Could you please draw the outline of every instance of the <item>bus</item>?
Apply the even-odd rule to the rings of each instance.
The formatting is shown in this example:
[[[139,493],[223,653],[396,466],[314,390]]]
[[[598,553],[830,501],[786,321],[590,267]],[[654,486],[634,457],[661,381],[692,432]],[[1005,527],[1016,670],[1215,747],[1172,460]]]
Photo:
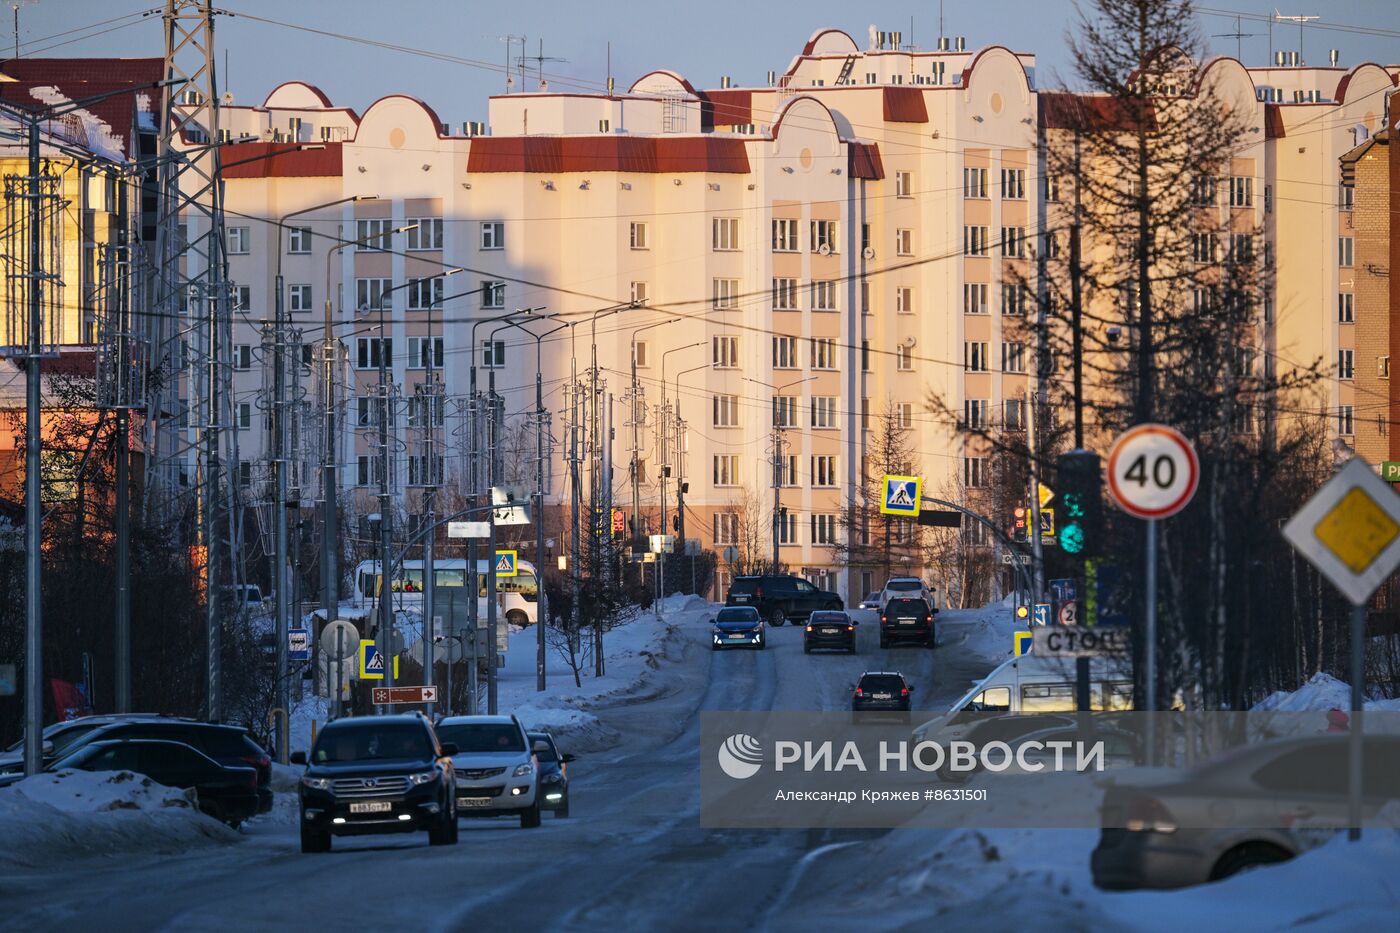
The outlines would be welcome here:
[[[538,622],[539,588],[535,565],[528,561],[518,559],[516,576],[496,576],[498,615],[512,625],[524,627]],[[416,608],[421,605],[424,580],[423,560],[405,560],[389,588],[397,608]],[[463,559],[440,558],[434,561],[437,602],[444,603],[444,591],[467,586],[467,562]],[[379,590],[380,565],[378,561],[363,561],[355,568],[354,601],[357,607],[368,607],[373,603]],[[484,559],[477,559],[478,618],[485,619],[487,611],[487,582],[488,562]]]

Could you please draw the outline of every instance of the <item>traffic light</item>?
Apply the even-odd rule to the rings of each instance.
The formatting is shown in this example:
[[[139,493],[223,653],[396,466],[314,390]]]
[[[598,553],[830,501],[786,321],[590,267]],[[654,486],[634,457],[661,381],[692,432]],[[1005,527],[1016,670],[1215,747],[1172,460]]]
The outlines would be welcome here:
[[[1103,512],[1100,458],[1096,452],[1085,450],[1073,450],[1060,455],[1057,460],[1058,476],[1055,499],[1059,524],[1057,536],[1059,547],[1066,554],[1083,557],[1095,556],[1102,544],[1103,530]]]

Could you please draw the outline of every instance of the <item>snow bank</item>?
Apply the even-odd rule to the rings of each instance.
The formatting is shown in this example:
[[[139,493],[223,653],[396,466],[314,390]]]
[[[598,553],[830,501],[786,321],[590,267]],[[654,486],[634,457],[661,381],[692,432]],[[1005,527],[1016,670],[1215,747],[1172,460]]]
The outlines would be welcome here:
[[[1349,710],[1351,702],[1351,686],[1324,672],[1318,672],[1296,691],[1277,691],[1253,706],[1253,711],[1270,712],[1301,712],[1324,711],[1334,709]],[[1381,700],[1367,700],[1364,705],[1365,710],[1400,711],[1400,699],[1385,699]]]
[[[0,865],[38,867],[54,866],[76,858],[117,854],[178,852],[195,846],[232,843],[240,838],[238,833],[199,812],[194,805],[193,793],[156,784],[147,777],[126,771],[94,773],[67,770],[32,776],[0,792]]]
[[[678,593],[674,593],[661,599],[661,611],[664,613],[696,611],[710,608],[710,603],[701,596]]]
[[[1013,654],[1014,636],[1015,631],[1025,631],[1026,627],[1015,620],[1013,608],[1002,601],[978,609],[958,610],[942,610],[937,617],[937,624],[941,629],[940,644],[959,646],[993,664],[999,663]]]

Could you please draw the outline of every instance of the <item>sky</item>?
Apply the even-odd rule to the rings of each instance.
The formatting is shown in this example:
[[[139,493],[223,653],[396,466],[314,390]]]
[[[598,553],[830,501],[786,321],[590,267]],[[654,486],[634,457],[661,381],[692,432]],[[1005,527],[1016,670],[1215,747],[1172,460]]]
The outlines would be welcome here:
[[[526,36],[526,55],[559,58],[543,65],[551,90],[602,90],[610,63],[619,91],[653,68],[676,70],[698,87],[719,87],[721,75],[732,76],[736,86],[762,86],[769,68],[781,73],[813,32],[822,27],[844,28],[863,48],[868,27],[904,32],[904,42],[932,49],[939,34],[939,2],[820,0],[709,0],[702,4],[660,0],[650,3],[445,0],[228,0],[214,5],[233,14],[215,20],[221,90],[231,90],[238,104],[260,104],[272,88],[289,79],[316,84],[336,103],[363,112],[375,99],[396,92],[423,98],[449,123],[486,119],[486,97],[505,92],[506,35]],[[155,57],[164,54],[159,16],[137,17],[159,0],[19,0],[21,55]],[[966,37],[968,49],[997,43],[1037,55],[1040,87],[1074,84],[1064,34],[1075,15],[1072,0],[943,0],[944,35]],[[1302,36],[1304,61],[1325,65],[1329,48],[1339,48],[1343,65],[1400,62],[1400,0],[1289,0],[1303,5],[1282,9],[1285,14],[1320,14],[1327,24],[1363,27],[1369,33],[1307,27]],[[1211,36],[1236,32],[1234,17],[1201,13],[1200,26],[1215,52],[1233,55],[1240,44],[1247,65],[1263,65],[1269,56],[1269,23],[1243,19],[1244,39]],[[1199,6],[1258,15],[1274,12],[1273,8],[1240,0],[1206,0]],[[1299,27],[1278,23],[1272,28],[1274,49],[1298,49]],[[312,33],[296,26],[404,48],[395,50]],[[0,42],[13,47],[12,24],[3,24]],[[522,87],[537,90],[538,78],[532,73]],[[521,46],[514,42],[512,70]]]

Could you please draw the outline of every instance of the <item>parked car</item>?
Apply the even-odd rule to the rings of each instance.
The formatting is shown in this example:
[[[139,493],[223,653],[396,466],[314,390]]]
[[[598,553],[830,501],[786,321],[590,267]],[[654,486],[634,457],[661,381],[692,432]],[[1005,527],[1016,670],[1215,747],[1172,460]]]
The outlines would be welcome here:
[[[921,598],[927,603],[930,609],[936,611],[933,592],[922,579],[915,577],[891,577],[886,583],[879,595],[879,608],[883,608],[890,600],[902,598]]]
[[[898,642],[914,642],[932,649],[936,646],[936,629],[933,610],[923,599],[902,597],[886,602],[880,618],[880,648],[887,648]]]
[[[866,595],[865,599],[861,601],[858,608],[864,610],[879,611],[881,603],[881,592],[874,592]]]
[[[856,654],[856,621],[845,611],[820,611],[811,614],[805,627],[804,638],[804,654],[819,649],[830,649],[843,650],[852,654]]]
[[[319,733],[309,759],[304,752],[292,753],[292,763],[307,766],[299,785],[301,850],[305,853],[330,851],[333,836],[427,831],[430,845],[454,845],[458,838],[455,773],[451,757],[457,750],[451,743],[441,743],[428,720],[421,713],[340,719],[327,724]]]
[[[46,767],[46,771],[73,769],[92,772],[129,771],[147,776],[156,783],[170,787],[195,790],[198,808],[209,816],[236,828],[245,820],[259,812],[258,778],[256,768],[244,765],[232,766],[223,764],[182,742],[148,739],[119,739],[89,742]]]
[[[1108,889],[1177,888],[1225,878],[1249,869],[1290,859],[1348,824],[1348,734],[1331,734],[1273,741],[1244,748],[1194,770],[1149,781],[1104,779],[1101,837],[1090,861],[1095,885]],[[1372,817],[1386,804],[1400,800],[1400,736],[1367,735],[1364,739],[1362,780],[1363,820]],[[1232,827],[1219,827],[1218,813],[1228,813]]]
[[[47,759],[64,754],[69,746],[93,730],[117,722],[137,720],[161,720],[165,718],[155,714],[105,714],[79,717],[74,719],[52,723],[42,729],[42,756]],[[22,737],[0,753],[0,774],[12,770],[23,770],[24,741]]]
[[[521,829],[539,827],[541,810],[539,764],[525,729],[514,715],[475,715],[448,717],[438,722],[438,735],[454,746],[453,759],[457,775],[457,810],[461,817],[518,816]]]
[[[773,575],[769,576],[742,576],[734,578],[727,595],[726,606],[749,606],[755,608],[768,623],[775,627],[781,626],[790,619],[803,621],[814,611],[844,609],[843,603],[839,594],[819,589],[805,579],[790,575]]]
[[[540,805],[542,810],[552,810],[558,818],[567,818],[569,814],[569,797],[568,764],[576,760],[574,755],[560,752],[551,734],[547,732],[528,732],[527,736],[532,743],[539,770],[539,783],[543,798]]]
[[[899,713],[906,715],[910,709],[910,685],[901,673],[888,671],[868,671],[862,674],[854,689],[851,704],[852,714]]]
[[[717,613],[712,631],[712,650],[716,651],[727,648],[737,647],[766,648],[766,627],[756,608],[745,606],[723,608]]]

